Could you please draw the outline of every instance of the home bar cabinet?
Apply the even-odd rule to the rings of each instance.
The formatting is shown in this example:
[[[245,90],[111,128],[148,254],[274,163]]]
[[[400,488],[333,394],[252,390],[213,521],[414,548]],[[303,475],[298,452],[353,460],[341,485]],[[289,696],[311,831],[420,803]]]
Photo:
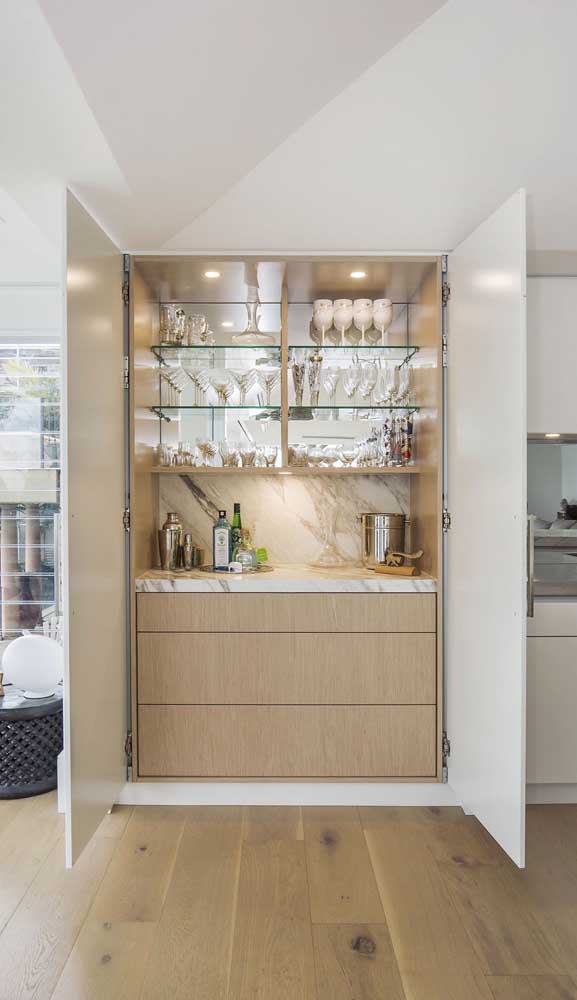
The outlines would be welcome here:
[[[131,741],[131,782],[148,787],[148,800],[163,783],[250,782],[361,782],[398,787],[450,782],[457,798],[489,828],[517,861],[522,861],[524,686],[524,470],[510,455],[526,438],[521,390],[524,343],[524,198],[519,192],[450,254],[322,253],[119,253],[73,197],[68,195],[68,418],[67,479],[71,493],[66,536],[70,598],[68,752],[72,791],[69,858],[77,855],[95,814],[126,778],[112,753],[90,809],[73,787],[98,756],[89,729],[74,722],[99,702],[109,743],[119,726],[118,705],[126,704]],[[219,509],[231,510],[237,501],[267,570],[244,574],[159,569],[157,534],[168,512],[176,512],[206,565],[211,562],[211,530]],[[119,621],[119,595],[126,593],[127,675],[116,653],[107,659],[106,686],[97,688],[79,650],[102,645],[98,620],[74,592],[82,574],[74,562],[89,522],[79,500],[97,490],[107,529],[102,529],[98,598]],[[416,576],[388,575],[363,565],[358,515],[369,512],[402,513],[411,528],[404,547],[421,552]],[[109,370],[126,370],[118,391],[127,426],[125,457],[118,463],[112,420],[96,426],[102,387],[93,383],[90,365],[102,352],[102,332],[116,330],[122,312],[125,332],[105,345]],[[337,317],[327,328],[312,319],[314,301],[391,300],[390,325],[359,327]],[[107,496],[85,456],[91,438],[109,466]],[[127,540],[126,586],[105,560]],[[72,409],[95,413],[80,442],[71,423]],[[508,723],[508,766],[486,733],[501,731]],[[490,549],[500,552],[500,571],[487,574]],[[113,527],[121,483],[125,513]],[[176,339],[170,329],[176,320],[187,333]],[[72,331],[92,349],[78,351]],[[84,476],[79,486],[74,470],[83,462]],[[89,597],[90,577],[81,582]]]

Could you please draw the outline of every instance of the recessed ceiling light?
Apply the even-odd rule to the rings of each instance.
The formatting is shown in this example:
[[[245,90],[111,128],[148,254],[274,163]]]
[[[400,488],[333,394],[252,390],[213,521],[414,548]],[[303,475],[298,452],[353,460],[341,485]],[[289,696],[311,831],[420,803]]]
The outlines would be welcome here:
[[[560,433],[547,433],[546,432],[545,437],[551,439],[557,439],[561,437]]]
[[[215,279],[220,277],[221,275],[219,271],[215,270],[208,270],[204,272],[204,277],[210,279]]]
[[[232,321],[223,321],[220,325],[224,328],[232,328],[234,324],[233,323]]]
[[[366,272],[361,270],[357,270],[350,273],[350,277],[354,279],[362,279],[366,277]]]

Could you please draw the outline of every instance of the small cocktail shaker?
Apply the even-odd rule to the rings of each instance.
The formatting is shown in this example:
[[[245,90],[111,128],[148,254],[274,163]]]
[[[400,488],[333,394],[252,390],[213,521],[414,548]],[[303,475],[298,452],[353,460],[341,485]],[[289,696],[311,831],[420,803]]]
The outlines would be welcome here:
[[[189,532],[184,535],[183,552],[183,565],[185,570],[191,570],[194,565],[194,547],[192,543],[192,536]]]
[[[175,570],[178,565],[178,555],[182,534],[182,524],[177,514],[169,512],[164,524],[158,533],[161,569],[166,570]]]

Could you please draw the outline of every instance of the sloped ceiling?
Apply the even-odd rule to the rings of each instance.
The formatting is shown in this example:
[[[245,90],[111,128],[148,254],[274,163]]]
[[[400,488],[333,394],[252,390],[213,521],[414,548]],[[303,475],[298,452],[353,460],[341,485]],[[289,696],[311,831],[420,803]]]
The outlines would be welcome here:
[[[201,216],[166,244],[170,248],[233,248],[438,250],[452,248],[516,189],[525,185],[528,193],[528,241],[531,248],[566,250],[577,248],[577,130],[574,126],[577,76],[574,41],[577,36],[577,4],[539,0],[452,0],[302,127]]]
[[[349,0],[293,0],[286,4],[267,0],[210,0],[204,3],[188,0],[122,0],[74,0],[40,0],[40,5],[130,189],[131,197],[125,206],[116,204],[116,228],[130,245],[159,246],[205,210],[311,116],[442,5],[442,0],[364,0],[352,6]],[[107,197],[78,185],[76,191],[106,216]]]

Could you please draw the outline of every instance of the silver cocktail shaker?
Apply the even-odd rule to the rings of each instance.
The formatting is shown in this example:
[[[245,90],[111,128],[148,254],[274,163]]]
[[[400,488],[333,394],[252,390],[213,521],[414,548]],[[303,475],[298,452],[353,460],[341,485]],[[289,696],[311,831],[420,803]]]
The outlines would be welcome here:
[[[182,524],[176,513],[168,513],[164,524],[158,533],[160,557],[160,562],[162,570],[173,570],[177,568],[178,562],[178,553],[182,535]]]

